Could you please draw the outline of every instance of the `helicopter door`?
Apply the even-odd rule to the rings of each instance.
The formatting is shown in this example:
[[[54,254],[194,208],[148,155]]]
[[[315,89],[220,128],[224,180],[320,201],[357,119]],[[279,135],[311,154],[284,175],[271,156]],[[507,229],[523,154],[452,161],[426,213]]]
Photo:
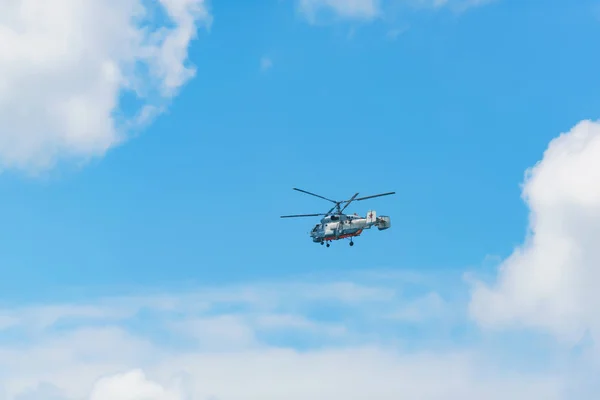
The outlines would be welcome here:
[[[336,236],[341,236],[343,234],[344,226],[343,228],[343,223],[341,220],[337,222],[336,230]]]

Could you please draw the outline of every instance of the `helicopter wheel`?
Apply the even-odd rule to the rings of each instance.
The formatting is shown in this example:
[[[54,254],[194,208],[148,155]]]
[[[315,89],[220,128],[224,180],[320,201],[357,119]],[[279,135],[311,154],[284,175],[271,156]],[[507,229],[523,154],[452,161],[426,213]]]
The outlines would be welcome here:
[[[352,246],[354,245],[354,242],[352,241],[350,241],[349,245]]]
[[[327,242],[326,247],[330,247],[330,243],[328,243]]]

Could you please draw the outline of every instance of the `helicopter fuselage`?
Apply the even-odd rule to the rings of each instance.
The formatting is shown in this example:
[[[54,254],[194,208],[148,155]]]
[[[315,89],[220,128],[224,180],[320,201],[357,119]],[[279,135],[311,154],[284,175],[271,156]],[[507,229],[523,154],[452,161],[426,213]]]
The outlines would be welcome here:
[[[315,225],[310,233],[314,243],[322,243],[330,241],[360,236],[364,229],[369,229],[373,226],[377,226],[378,230],[383,230],[387,229],[391,226],[389,217],[385,216],[377,217],[375,211],[368,211],[366,218],[356,215],[337,214],[339,215],[329,215],[321,219],[320,223]]]

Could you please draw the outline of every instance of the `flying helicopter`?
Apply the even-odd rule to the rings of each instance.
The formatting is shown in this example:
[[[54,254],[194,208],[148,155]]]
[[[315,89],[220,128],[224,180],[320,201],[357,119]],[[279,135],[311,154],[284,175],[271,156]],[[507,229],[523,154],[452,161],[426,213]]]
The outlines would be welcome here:
[[[350,240],[350,246],[354,245],[353,238],[360,236],[364,230],[376,226],[380,231],[391,228],[391,221],[389,216],[377,216],[375,210],[368,210],[366,217],[359,216],[358,214],[345,214],[344,211],[352,202],[361,201],[368,199],[395,194],[395,192],[389,192],[357,198],[359,193],[354,194],[349,200],[337,201],[297,188],[292,188],[294,190],[320,198],[328,201],[334,203],[333,207],[325,213],[286,215],[280,217],[283,218],[310,217],[322,216],[320,223],[315,225],[309,234],[314,242],[329,247],[331,241],[346,239]]]

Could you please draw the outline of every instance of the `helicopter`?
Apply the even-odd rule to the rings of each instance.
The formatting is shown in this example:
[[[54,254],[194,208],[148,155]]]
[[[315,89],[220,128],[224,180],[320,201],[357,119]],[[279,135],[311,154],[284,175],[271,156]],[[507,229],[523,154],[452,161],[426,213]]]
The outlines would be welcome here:
[[[391,221],[389,216],[377,216],[375,210],[368,210],[366,217],[359,216],[358,214],[345,214],[344,211],[350,203],[357,201],[362,201],[368,199],[395,194],[395,192],[390,192],[357,198],[359,193],[355,193],[349,200],[337,201],[297,188],[292,188],[294,190],[320,198],[335,204],[327,213],[287,215],[281,216],[281,218],[311,217],[322,216],[320,223],[315,225],[309,234],[313,242],[330,247],[330,242],[343,239],[350,239],[350,246],[354,245],[353,239],[361,235],[364,230],[376,226],[380,231],[391,228]]]

